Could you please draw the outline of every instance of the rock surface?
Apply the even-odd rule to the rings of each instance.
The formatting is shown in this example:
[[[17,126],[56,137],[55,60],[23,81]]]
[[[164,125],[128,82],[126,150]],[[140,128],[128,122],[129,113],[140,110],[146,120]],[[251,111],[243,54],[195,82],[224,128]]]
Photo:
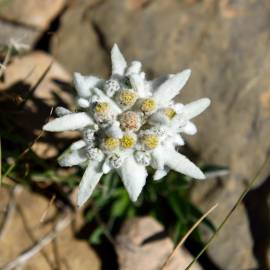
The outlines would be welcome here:
[[[110,48],[116,41],[129,60],[138,59],[144,63],[146,71],[153,75],[176,72],[189,66],[193,71],[193,75],[181,95],[181,101],[189,101],[206,96],[212,98],[212,107],[196,121],[200,132],[193,138],[187,138],[192,148],[200,154],[204,162],[230,166],[231,173],[228,178],[220,181],[210,180],[194,186],[192,197],[204,210],[214,203],[219,201],[219,209],[211,216],[214,223],[219,224],[235,202],[246,185],[246,181],[252,178],[264,160],[269,149],[270,120],[269,81],[268,71],[270,67],[269,45],[270,35],[269,27],[270,9],[269,1],[237,0],[232,2],[227,0],[215,1],[133,1],[107,0],[85,9],[84,24],[76,18],[72,27],[74,34],[85,32],[81,28],[90,26],[92,42],[78,42],[76,47],[81,56],[94,55],[93,62],[77,58],[76,67],[71,59],[66,58],[64,63],[69,69],[91,73],[99,72],[103,75],[109,72],[109,65],[104,66],[94,63],[103,63]],[[246,206],[242,205],[233,216],[209,250],[209,254],[221,269],[232,270],[253,268],[261,264],[260,259],[253,250],[253,239],[250,233],[251,220]],[[59,48],[58,53],[54,53],[58,59],[64,59],[64,55],[73,51],[67,47]],[[63,31],[68,36],[68,23],[62,23]],[[77,14],[76,10],[71,7],[68,14]],[[77,40],[84,40],[82,33]],[[259,185],[265,179],[260,179]],[[63,33],[62,45],[65,38]]]
[[[65,0],[44,0],[40,1],[32,0],[23,0],[25,1],[17,0],[13,0],[11,1],[2,1],[0,11],[0,18],[11,21],[17,23],[30,26],[38,29],[43,30],[47,29],[50,23],[59,13],[63,9],[66,2]]]
[[[126,221],[117,237],[117,247],[116,247],[119,260],[119,267],[123,270],[138,270],[143,269],[152,270],[161,269],[164,263],[173,251],[173,242],[165,235],[163,226],[151,217],[144,217],[142,218],[137,218]],[[185,249],[181,248],[179,252],[175,255],[167,266],[166,270],[184,269],[191,261],[192,257]],[[202,268],[197,264],[195,264],[192,269],[195,270],[201,270]]]
[[[103,48],[102,41],[102,36],[99,35],[98,30],[92,20],[87,17],[87,12],[100,1],[96,0],[80,0],[73,3],[72,5],[62,17],[60,24],[60,29],[54,37],[51,45],[53,54],[59,62],[65,66],[70,72],[79,72],[85,74],[93,73],[99,76],[108,75],[107,65],[108,65],[109,57],[108,52]]]
[[[201,157],[204,162],[230,166],[231,173],[226,179],[210,180],[194,185],[191,193],[193,201],[205,210],[219,201],[219,210],[210,215],[214,223],[218,225],[233,205],[246,185],[247,180],[253,177],[269,150],[270,114],[270,96],[268,71],[270,67],[269,45],[270,35],[269,25],[270,6],[269,1],[239,0],[232,1],[224,0],[217,1],[211,0],[202,1],[190,0],[177,1],[147,0],[106,0],[79,0],[71,4],[61,18],[59,31],[50,44],[54,56],[71,72],[77,71],[87,74],[109,75],[109,50],[116,41],[129,60],[136,59],[141,60],[149,74],[155,76],[165,73],[174,73],[188,67],[194,71],[191,79],[178,100],[189,101],[208,95],[212,100],[212,107],[197,120],[199,134],[193,138],[187,138],[189,144]],[[268,187],[269,179],[260,179],[257,186],[248,196],[244,203],[236,212],[209,249],[209,255],[221,269],[232,270],[238,269],[242,270],[258,266],[266,268],[270,266],[269,254],[270,250],[267,230],[270,226],[269,218],[262,219],[269,208],[269,193],[263,191]],[[64,6],[64,0],[50,1],[14,0],[1,9],[0,34],[0,44],[4,44],[11,38],[23,38],[22,42],[32,46],[54,18],[60,13]],[[36,103],[27,103],[28,114],[17,116],[22,127],[34,126],[37,131],[43,123],[35,122],[34,111],[44,122],[56,97],[62,104],[71,104],[69,95],[58,89],[59,84],[52,83],[52,79],[69,82],[71,77],[60,65],[54,64],[48,76],[35,92]],[[46,55],[39,52],[18,58],[8,67],[4,81],[0,83],[0,90],[15,99],[20,99],[22,91],[34,85],[52,59]],[[56,148],[48,150],[46,142],[41,141],[35,151],[40,155],[50,157],[57,154]],[[26,85],[16,83],[25,79]],[[2,100],[0,110],[4,108]],[[14,28],[13,22],[19,25]],[[21,89],[18,95],[18,85]],[[258,235],[259,230],[262,236]]]
[[[0,102],[1,106],[0,111],[15,113],[16,122],[20,131],[31,139],[35,138],[48,118],[53,107],[60,105],[65,106],[72,110],[76,108],[72,98],[69,84],[71,81],[71,75],[58,63],[50,56],[45,53],[36,51],[20,57],[13,58],[5,71],[4,79],[0,84]],[[35,143],[33,149],[36,154],[44,158],[49,158],[58,155],[58,149],[47,141],[49,135]],[[20,105],[30,92],[32,87],[36,85],[46,70],[51,64],[51,67],[45,77],[32,94],[32,98],[26,102],[23,111],[19,107]],[[55,135],[61,140],[73,138],[77,133],[71,132],[69,133],[61,133]],[[20,114],[16,113],[20,109]]]
[[[45,222],[41,223],[41,218],[48,207],[48,201],[39,195],[33,194],[23,189],[14,199],[16,204],[20,208],[14,210],[10,218],[11,219],[0,240],[1,245],[0,256],[0,267],[13,260],[23,251],[32,246],[36,240],[41,239],[48,233],[51,231],[54,224],[54,216],[57,210],[52,206],[50,207],[45,218]],[[39,253],[34,256],[24,265],[22,269],[36,269],[40,270],[59,269],[89,269],[97,270],[101,269],[99,259],[95,253],[86,242],[78,240],[74,237],[74,232],[72,227],[70,224],[67,228],[60,232],[56,239],[48,245]],[[5,196],[6,190],[2,188],[0,191],[1,213],[8,201],[7,198],[10,196]]]
[[[30,46],[28,47],[32,48],[42,33],[38,30],[34,29],[21,25],[16,25],[16,27],[13,23],[6,21],[0,20],[0,30],[1,28],[0,35],[0,47],[8,45],[11,40],[16,41],[24,44]]]

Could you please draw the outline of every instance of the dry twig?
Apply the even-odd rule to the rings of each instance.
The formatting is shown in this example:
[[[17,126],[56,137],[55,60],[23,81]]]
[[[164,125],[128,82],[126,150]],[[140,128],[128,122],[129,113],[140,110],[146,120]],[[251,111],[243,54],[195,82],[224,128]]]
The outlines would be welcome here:
[[[13,45],[10,43],[8,47],[7,53],[4,60],[2,64],[0,64],[0,80],[3,75],[5,71],[6,67],[10,60],[12,51]]]
[[[10,195],[10,197],[9,202],[6,209],[4,213],[4,216],[2,221],[0,224],[0,241],[4,233],[6,228],[7,228],[13,214],[16,207],[16,202],[15,198],[18,193],[22,190],[22,187],[18,185],[17,185],[11,190]]]
[[[38,253],[47,245],[53,240],[55,239],[57,235],[67,227],[71,222],[72,218],[71,214],[69,214],[69,215],[57,223],[54,230],[46,235],[42,238],[37,241],[38,242],[20,254],[20,255],[0,268],[0,270],[11,270],[20,266],[21,266],[29,261],[32,257]]]
[[[189,230],[180,241],[175,248],[171,254],[165,262],[161,268],[161,270],[165,270],[166,268],[169,264],[171,260],[175,255],[176,253],[186,240],[191,234],[205,218],[217,207],[217,204],[216,204],[212,207],[204,214],[202,216]]]
[[[45,219],[46,218],[48,213],[54,202],[56,197],[57,196],[53,195],[48,204],[40,219],[40,223],[43,223]]]
[[[10,174],[16,166],[19,160],[23,157],[31,150],[33,146],[42,136],[44,132],[42,129],[39,134],[35,139],[17,158],[14,163],[13,162],[2,176],[2,180],[3,182],[4,178]],[[51,115],[53,110],[53,108],[52,108],[48,117],[48,119]]]

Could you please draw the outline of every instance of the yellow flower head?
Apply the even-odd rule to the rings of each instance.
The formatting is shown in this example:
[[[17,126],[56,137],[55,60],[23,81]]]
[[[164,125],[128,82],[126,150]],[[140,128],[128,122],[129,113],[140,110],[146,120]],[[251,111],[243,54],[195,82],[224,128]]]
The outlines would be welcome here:
[[[110,106],[107,102],[102,102],[98,103],[95,107],[95,109],[94,109],[96,114],[103,115],[107,114],[109,112]]]
[[[148,113],[152,112],[156,109],[157,105],[155,100],[150,98],[149,99],[145,99],[142,103],[140,108],[144,113]]]
[[[137,94],[134,90],[130,89],[126,89],[128,90],[122,90],[118,92],[118,97],[117,95],[118,103],[123,106],[127,106],[130,107],[134,105],[137,99]]]
[[[120,140],[120,144],[123,149],[128,149],[132,148],[135,144],[136,142],[136,138],[135,140],[134,136],[130,135],[124,135]]]
[[[104,139],[103,144],[104,149],[110,151],[115,150],[119,145],[119,140],[116,138],[112,137],[108,137]]]
[[[145,149],[151,150],[155,149],[158,145],[159,143],[159,139],[157,135],[151,134],[153,135],[145,135],[142,137],[142,141],[143,145],[147,148]]]
[[[172,108],[168,107],[169,108],[165,108],[163,111],[166,116],[170,119],[171,119],[176,115],[176,111]]]

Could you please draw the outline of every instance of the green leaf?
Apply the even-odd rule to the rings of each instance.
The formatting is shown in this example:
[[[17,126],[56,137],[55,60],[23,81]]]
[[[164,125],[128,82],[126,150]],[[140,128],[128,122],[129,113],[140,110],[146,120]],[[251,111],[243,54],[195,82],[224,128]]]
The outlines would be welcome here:
[[[116,218],[119,217],[124,216],[125,213],[130,203],[129,198],[126,192],[121,196],[121,197],[116,200],[112,207],[111,212],[112,217]]]
[[[184,220],[184,217],[181,204],[180,203],[180,198],[177,198],[173,193],[172,195],[168,197],[168,200],[169,204],[171,207],[173,211],[177,217],[178,218],[181,220]]]
[[[104,233],[103,229],[101,227],[97,227],[99,228],[96,228],[90,236],[89,240],[91,244],[96,245],[101,244],[101,240],[102,236]]]

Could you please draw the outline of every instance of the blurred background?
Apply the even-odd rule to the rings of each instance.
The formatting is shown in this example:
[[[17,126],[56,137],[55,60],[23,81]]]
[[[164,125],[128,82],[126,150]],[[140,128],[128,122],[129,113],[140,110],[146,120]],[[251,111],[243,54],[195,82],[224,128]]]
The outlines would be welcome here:
[[[0,0],[0,57],[1,61],[0,88],[1,183],[0,192],[0,269],[68,269],[115,270],[160,269],[177,243],[200,216],[217,202],[218,206],[191,236],[166,269],[184,269],[198,253],[233,206],[248,183],[256,174],[269,152],[270,132],[270,1],[264,0]],[[137,204],[131,204],[119,178],[114,174],[105,176],[86,206],[78,211],[75,206],[76,188],[83,172],[78,168],[60,169],[56,160],[58,155],[78,137],[78,133],[68,132],[56,134],[42,133],[41,128],[50,116],[55,117],[52,108],[59,105],[76,110],[73,98],[72,74],[76,71],[86,75],[93,74],[107,78],[110,73],[110,49],[116,42],[128,60],[141,60],[149,79],[164,74],[175,73],[186,68],[192,68],[192,77],[177,100],[184,103],[208,96],[212,101],[211,107],[195,121],[199,130],[196,136],[186,138],[187,146],[181,150],[202,168],[209,178],[205,181],[197,182],[172,172],[162,182],[154,183],[150,178]],[[266,169],[207,251],[191,269],[224,270],[270,270],[270,174]]]

